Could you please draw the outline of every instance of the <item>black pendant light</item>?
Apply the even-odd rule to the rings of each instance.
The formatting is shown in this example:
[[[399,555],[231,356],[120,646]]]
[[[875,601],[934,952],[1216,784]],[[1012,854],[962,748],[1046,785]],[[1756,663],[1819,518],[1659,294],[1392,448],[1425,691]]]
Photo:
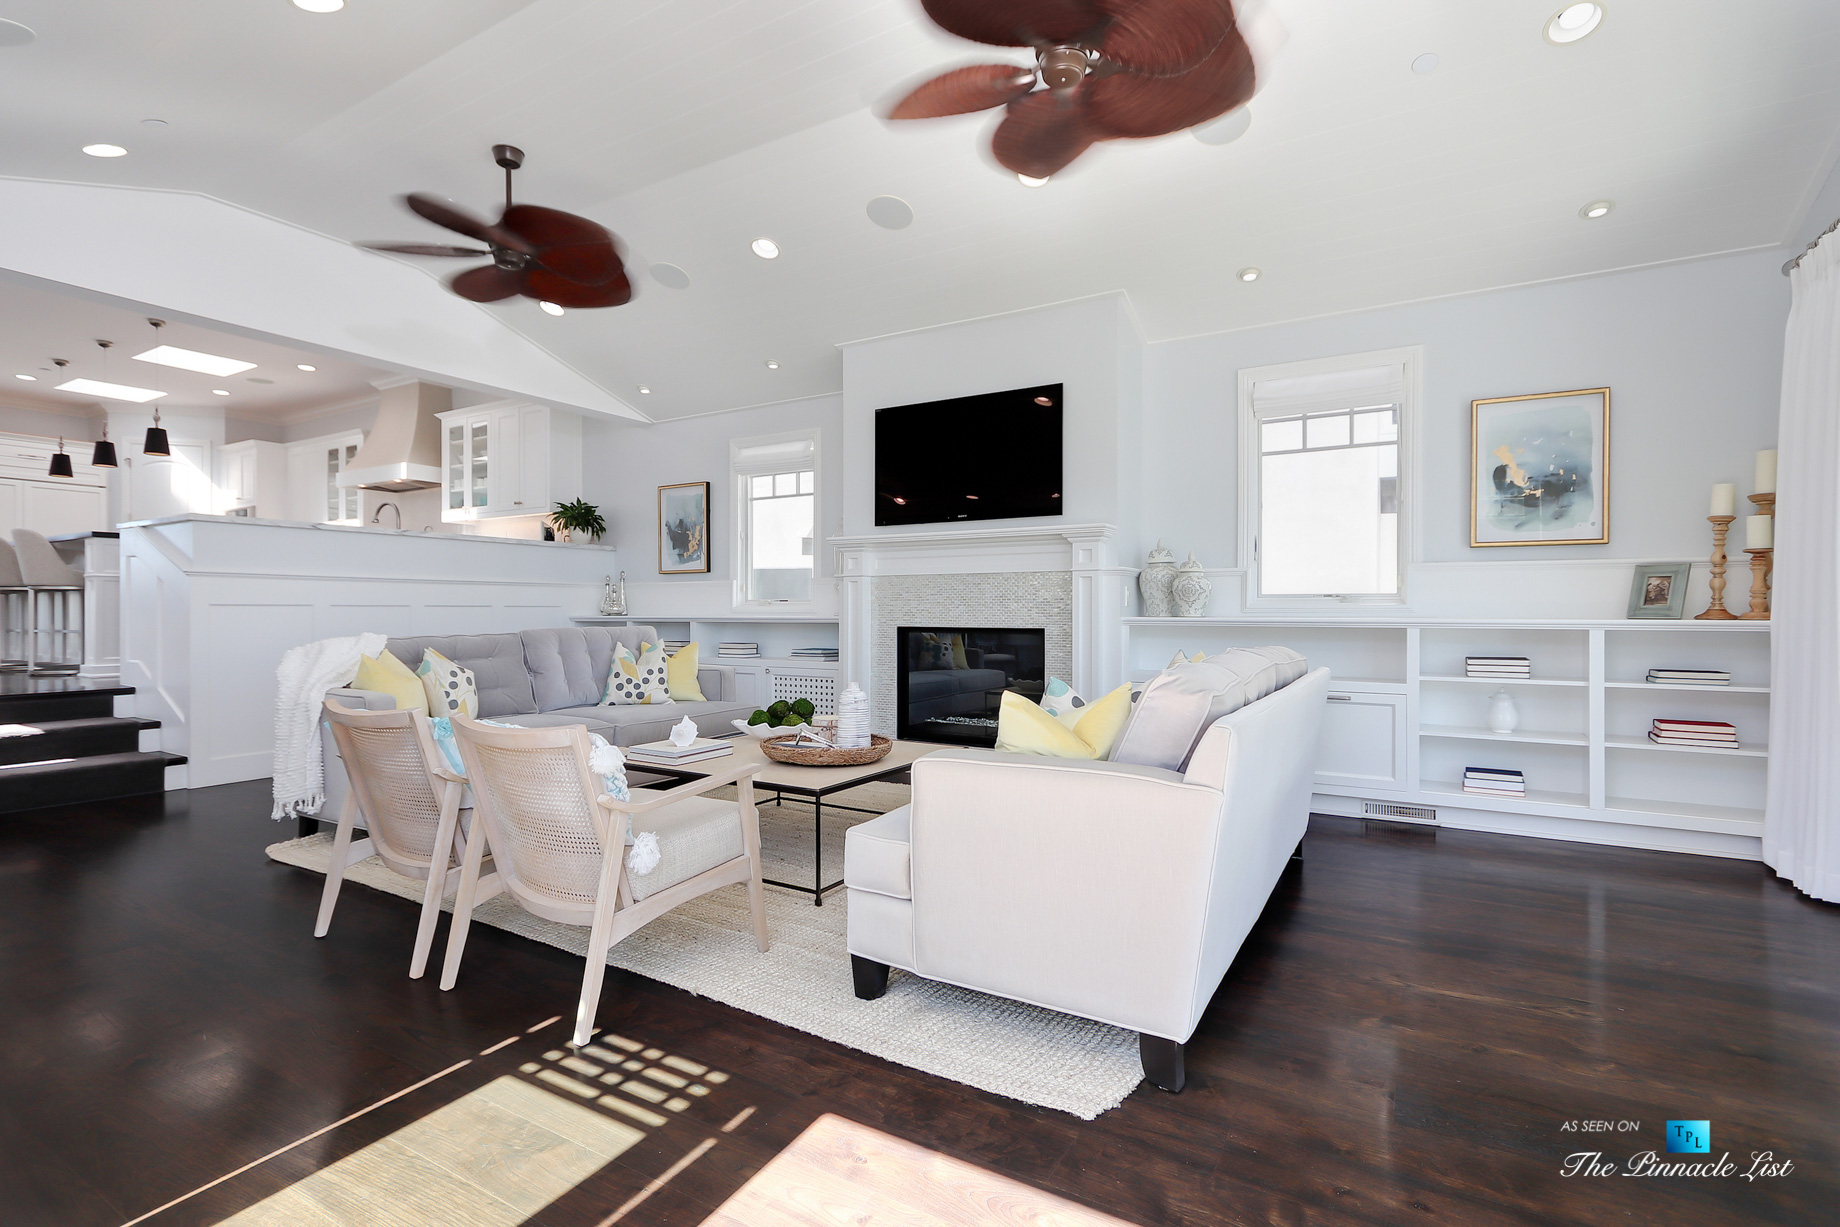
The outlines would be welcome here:
[[[153,411],[154,423],[147,430],[143,447],[143,453],[148,456],[170,457],[171,453],[167,431],[160,426],[160,415],[157,405]]]
[[[102,437],[95,442],[90,463],[93,467],[106,468],[117,468],[118,466],[114,442],[108,439],[106,417],[102,429]]]
[[[71,458],[64,450],[63,440],[60,435],[58,452],[51,456],[48,475],[53,477],[72,478],[74,475]]]

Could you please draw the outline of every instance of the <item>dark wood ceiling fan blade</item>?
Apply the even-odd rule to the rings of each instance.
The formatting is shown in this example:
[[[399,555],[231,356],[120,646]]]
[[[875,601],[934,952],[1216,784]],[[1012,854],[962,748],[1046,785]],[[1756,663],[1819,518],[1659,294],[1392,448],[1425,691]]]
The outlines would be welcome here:
[[[1010,171],[1033,178],[1046,178],[1058,173],[1085,151],[1100,136],[1086,123],[1086,85],[1063,94],[1058,91],[1039,91],[1008,105],[1008,113],[992,138],[992,151],[998,162]]]
[[[1236,26],[1231,0],[1098,0],[1099,5],[1111,18],[1097,49],[1108,59],[1136,73],[1149,76],[1170,76],[1184,73],[1201,64]]]
[[[1035,85],[1035,72],[1031,69],[1003,63],[965,67],[948,72],[924,82],[899,102],[889,113],[890,119],[914,119],[939,117],[969,113],[1007,104],[1029,93]]]
[[[1044,40],[1051,43],[1071,42],[1097,29],[1105,21],[1105,13],[1090,0],[921,0],[927,15],[945,31],[970,40],[998,46],[1028,46]]]
[[[601,284],[617,276],[623,269],[615,236],[594,221],[561,211],[534,205],[513,205],[503,216],[500,225],[516,233],[530,244],[536,263],[552,272],[575,282],[591,285]]]
[[[615,256],[614,275],[597,284],[585,284],[575,281],[542,267],[533,267],[523,274],[523,293],[530,297],[554,303],[565,308],[597,308],[624,305],[634,296],[631,282]]]
[[[533,250],[523,238],[499,225],[492,225],[436,197],[423,193],[412,193],[404,197],[405,204],[418,215],[436,224],[488,244],[531,255]]]
[[[354,245],[370,250],[410,255],[448,257],[470,257],[491,256],[490,248],[467,248],[445,245],[404,243],[361,242]]]
[[[1210,120],[1246,102],[1256,90],[1257,76],[1251,52],[1237,28],[1233,28],[1201,65],[1175,77],[1147,77],[1124,71],[1086,84],[1089,123],[1103,137],[1152,137],[1178,131]]]
[[[450,279],[448,285],[457,294],[474,302],[494,302],[523,293],[525,274],[519,271],[503,269],[494,264],[463,271]]]

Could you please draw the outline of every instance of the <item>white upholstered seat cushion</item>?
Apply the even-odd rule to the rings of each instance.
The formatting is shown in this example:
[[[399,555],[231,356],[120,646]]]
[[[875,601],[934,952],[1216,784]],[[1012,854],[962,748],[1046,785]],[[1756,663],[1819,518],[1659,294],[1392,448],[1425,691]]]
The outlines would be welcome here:
[[[901,899],[911,899],[910,806],[905,806],[849,829],[845,838],[845,883],[851,890],[864,890]]]
[[[744,854],[738,803],[706,797],[691,797],[633,819],[633,835],[656,832],[660,858],[658,865],[647,875],[627,874],[634,899],[638,901]]]

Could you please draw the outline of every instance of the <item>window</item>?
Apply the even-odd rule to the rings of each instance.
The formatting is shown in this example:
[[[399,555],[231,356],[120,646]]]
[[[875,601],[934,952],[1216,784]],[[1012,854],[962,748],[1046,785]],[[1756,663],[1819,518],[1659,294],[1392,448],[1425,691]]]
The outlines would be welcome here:
[[[739,598],[746,603],[810,601],[816,556],[817,495],[816,484],[816,434],[804,434],[735,442],[732,453],[737,492],[739,552]]]
[[[1402,493],[1402,446],[1409,436],[1410,389],[1416,377],[1416,352],[1371,354],[1241,372],[1242,478],[1250,604],[1302,604],[1321,597],[1397,603],[1401,593]]]
[[[337,483],[338,476],[345,466],[349,464],[358,451],[359,443],[350,443],[340,446],[336,445],[326,449],[325,497],[326,521],[359,523],[361,492],[356,488],[340,488]]]

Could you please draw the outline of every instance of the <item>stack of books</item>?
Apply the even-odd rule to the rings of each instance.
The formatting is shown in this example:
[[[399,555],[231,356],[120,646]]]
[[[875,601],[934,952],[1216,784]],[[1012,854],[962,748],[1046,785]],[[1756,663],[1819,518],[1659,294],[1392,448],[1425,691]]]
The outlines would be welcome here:
[[[680,747],[668,740],[645,743],[627,748],[624,753],[628,762],[641,765],[674,766],[734,754],[733,745],[728,741],[698,737],[686,746]]]
[[[1648,735],[1650,740],[1658,744],[1723,748],[1737,748],[1739,744],[1735,727],[1727,722],[1671,720],[1657,718],[1653,721]]]
[[[1531,677],[1530,659],[1523,657],[1472,656],[1466,658],[1466,672],[1468,677],[1479,678],[1527,679]]]
[[[792,659],[808,659],[826,661],[837,661],[839,657],[839,650],[835,648],[813,647],[795,649],[789,654]]]
[[[1711,669],[1654,668],[1647,672],[1647,681],[1652,684],[1669,685],[1696,685],[1729,686],[1731,679],[1730,671]]]
[[[663,647],[668,655],[675,655],[687,647],[690,641],[668,639],[663,641]]]
[[[760,655],[758,643],[748,642],[723,642],[718,645],[718,657],[756,657]]]
[[[1463,792],[1524,799],[1526,791],[1523,773],[1518,770],[1474,767],[1470,767],[1465,770],[1462,788]]]

